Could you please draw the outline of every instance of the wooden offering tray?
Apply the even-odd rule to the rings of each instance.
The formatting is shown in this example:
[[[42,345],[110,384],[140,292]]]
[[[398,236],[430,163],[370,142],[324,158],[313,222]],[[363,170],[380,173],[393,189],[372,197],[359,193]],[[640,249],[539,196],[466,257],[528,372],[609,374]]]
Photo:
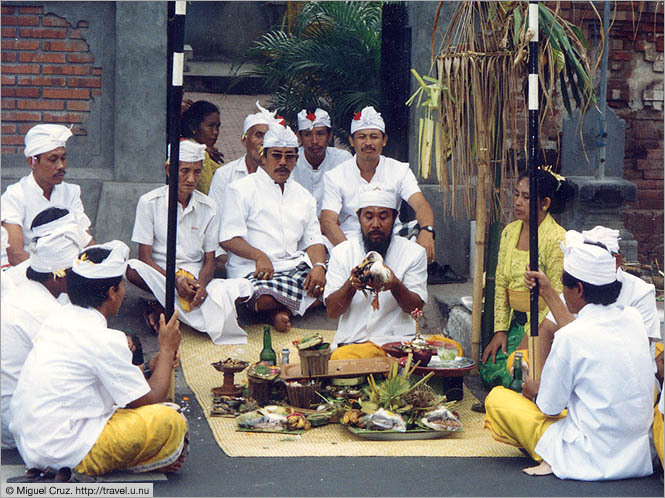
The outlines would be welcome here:
[[[350,377],[375,373],[387,373],[390,369],[391,364],[397,360],[386,357],[384,358],[355,359],[341,360],[330,360],[328,366],[328,373],[319,375],[312,375],[312,378]],[[309,378],[302,375],[299,362],[290,364],[283,365],[280,375],[282,380],[287,380]]]
[[[223,373],[224,376],[223,385],[219,387],[215,387],[211,389],[212,394],[216,396],[239,396],[242,392],[242,386],[234,384],[234,374],[243,371],[249,364],[249,362],[228,358],[225,360],[212,363],[211,364],[215,369]]]

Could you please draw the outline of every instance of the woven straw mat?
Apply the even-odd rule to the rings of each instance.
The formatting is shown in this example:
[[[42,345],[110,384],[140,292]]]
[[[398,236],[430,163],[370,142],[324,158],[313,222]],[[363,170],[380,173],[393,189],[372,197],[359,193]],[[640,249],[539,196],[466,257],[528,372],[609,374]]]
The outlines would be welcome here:
[[[211,363],[231,357],[252,362],[258,361],[263,335],[261,324],[246,327],[249,342],[245,345],[214,345],[206,334],[197,333],[188,327],[182,325],[181,362],[185,378],[201,406],[217,443],[229,457],[372,456],[488,457],[518,457],[523,455],[516,448],[494,441],[488,431],[483,429],[484,415],[470,410],[471,405],[478,400],[465,388],[463,400],[453,406],[459,414],[464,426],[464,432],[455,433],[440,439],[409,441],[368,441],[352,434],[341,424],[332,424],[307,431],[300,435],[269,433],[238,432],[233,418],[209,417],[212,404],[211,388],[219,386],[223,383],[223,375],[212,367]],[[294,363],[298,361],[297,354],[292,341],[316,332],[322,335],[325,341],[332,342],[334,331],[326,330],[311,330],[292,328],[289,333],[272,332],[273,350],[279,351],[284,347],[291,349]],[[235,383],[246,381],[246,370],[235,375]]]

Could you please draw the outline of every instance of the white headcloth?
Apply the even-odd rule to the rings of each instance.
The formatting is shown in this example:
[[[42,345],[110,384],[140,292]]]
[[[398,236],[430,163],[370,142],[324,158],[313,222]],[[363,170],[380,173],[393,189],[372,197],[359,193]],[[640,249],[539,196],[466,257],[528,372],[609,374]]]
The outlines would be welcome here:
[[[306,109],[301,110],[297,115],[298,123],[298,130],[310,130],[316,127],[326,127],[331,128],[331,120],[329,114],[323,109],[318,108],[312,113],[308,113]]]
[[[612,283],[616,280],[616,263],[614,257],[606,250],[598,246],[584,243],[584,238],[581,233],[571,230],[566,233],[565,243],[560,244],[564,254],[564,270],[572,276],[584,282],[594,285],[604,285]]]
[[[179,146],[179,160],[183,162],[196,162],[204,160],[205,158],[206,145],[192,140],[181,140]],[[168,155],[167,162],[170,162],[170,143],[168,149]]]
[[[397,209],[397,196],[395,191],[387,187],[380,184],[372,184],[368,185],[362,185],[360,188],[360,203],[358,209],[371,206],[376,207],[384,207],[392,209]]]
[[[266,149],[272,147],[298,147],[298,142],[297,137],[290,127],[285,127],[278,124],[272,124],[264,136],[263,143],[263,148]]]
[[[78,242],[79,248],[82,249],[91,241],[92,236],[77,223],[76,217],[73,212],[68,212],[65,216],[36,227],[32,228],[33,240],[55,232],[63,227],[67,227],[67,229]],[[60,206],[55,206],[65,210],[66,208]]]
[[[257,113],[248,115],[244,120],[243,129],[243,135],[253,126],[259,124],[271,125],[272,124],[280,124],[284,126],[285,122],[283,118],[276,116],[276,111],[270,111],[260,105],[258,99],[255,104],[259,110]]]
[[[380,113],[375,110],[372,106],[367,106],[359,113],[355,113],[351,123],[351,135],[353,135],[356,131],[364,129],[378,129],[385,133],[385,123]]]
[[[79,275],[85,278],[94,279],[98,279],[118,277],[124,275],[127,267],[127,262],[129,254],[129,249],[127,245],[121,241],[114,240],[107,243],[88,247],[85,251],[89,251],[92,248],[99,248],[111,250],[111,252],[106,259],[99,263],[94,263],[83,255],[83,257],[79,256],[75,261],[72,270]]]
[[[33,127],[29,130],[25,136],[25,146],[24,153],[25,157],[32,157],[55,149],[59,147],[64,147],[67,141],[72,135],[70,129],[62,125],[50,124],[41,124]]]
[[[73,263],[76,259],[81,249],[79,235],[80,227],[75,224],[69,224],[61,226],[49,233],[40,237],[34,239],[30,246],[30,254],[29,265],[34,271],[42,273],[48,273],[72,267]]]
[[[620,234],[619,230],[609,228],[601,226],[597,226],[590,230],[581,232],[585,241],[594,242],[599,242],[606,246],[612,253],[619,253],[619,246]]]

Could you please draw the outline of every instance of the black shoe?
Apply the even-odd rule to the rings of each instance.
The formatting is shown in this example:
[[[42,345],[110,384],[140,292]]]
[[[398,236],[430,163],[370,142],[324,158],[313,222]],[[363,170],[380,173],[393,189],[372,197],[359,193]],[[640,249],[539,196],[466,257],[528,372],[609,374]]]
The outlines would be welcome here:
[[[427,283],[430,285],[436,285],[452,283],[464,283],[467,279],[463,276],[456,274],[449,265],[439,265],[436,261],[428,264],[428,274]]]

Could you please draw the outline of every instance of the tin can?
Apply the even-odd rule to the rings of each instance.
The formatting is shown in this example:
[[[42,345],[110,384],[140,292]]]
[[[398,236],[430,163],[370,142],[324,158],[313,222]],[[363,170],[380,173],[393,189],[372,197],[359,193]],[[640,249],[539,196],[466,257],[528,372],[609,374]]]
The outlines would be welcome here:
[[[281,364],[289,364],[290,358],[290,350],[287,348],[285,348],[281,350]]]

